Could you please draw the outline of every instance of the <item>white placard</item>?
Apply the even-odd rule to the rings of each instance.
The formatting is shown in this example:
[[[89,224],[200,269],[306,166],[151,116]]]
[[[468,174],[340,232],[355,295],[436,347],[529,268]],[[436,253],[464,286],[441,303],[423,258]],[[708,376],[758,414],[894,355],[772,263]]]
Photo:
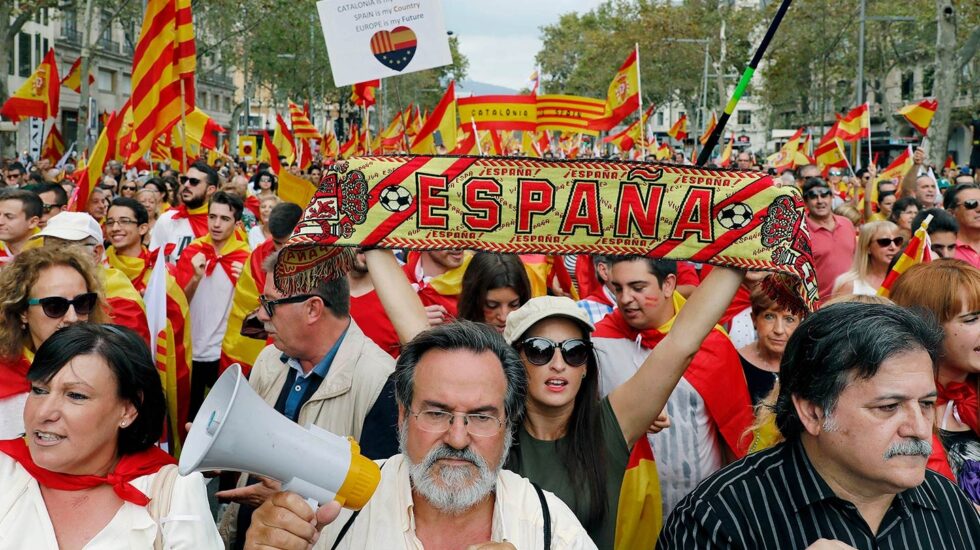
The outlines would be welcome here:
[[[33,163],[38,163],[44,138],[44,120],[36,117],[29,117],[29,153]]]
[[[441,0],[322,0],[316,3],[325,38],[335,85],[342,86],[443,66],[452,63]]]

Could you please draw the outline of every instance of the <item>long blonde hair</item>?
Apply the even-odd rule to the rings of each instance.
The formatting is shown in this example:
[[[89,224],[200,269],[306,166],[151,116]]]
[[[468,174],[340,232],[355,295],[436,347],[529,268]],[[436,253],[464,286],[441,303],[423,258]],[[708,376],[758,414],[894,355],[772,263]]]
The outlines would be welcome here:
[[[836,284],[838,286],[859,280],[866,281],[870,271],[870,248],[875,235],[882,230],[898,233],[900,227],[889,221],[867,222],[860,227],[852,265],[850,270],[841,275]]]

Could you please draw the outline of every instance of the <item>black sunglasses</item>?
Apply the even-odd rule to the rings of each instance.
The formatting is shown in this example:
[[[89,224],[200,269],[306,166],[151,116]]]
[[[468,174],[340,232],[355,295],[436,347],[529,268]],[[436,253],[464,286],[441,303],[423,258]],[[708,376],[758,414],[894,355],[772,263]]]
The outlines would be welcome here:
[[[62,208],[66,205],[60,204],[50,204],[42,203],[42,209],[43,213],[50,213],[52,209],[57,208]]]
[[[831,196],[831,191],[827,190],[823,191],[817,191],[811,190],[806,193],[805,196],[807,199],[824,198]]]
[[[974,199],[970,199],[962,202],[957,205],[962,206],[967,210],[973,210],[977,209],[980,204],[980,200]]]
[[[301,294],[292,296],[273,300],[268,299],[263,295],[258,296],[260,304],[270,318],[274,315],[275,307],[278,305],[283,304],[300,303],[310,299],[319,297],[318,295],[312,294]]]
[[[93,292],[76,295],[72,300],[59,296],[40,298],[31,298],[27,301],[29,306],[40,305],[45,315],[50,318],[57,319],[64,317],[68,310],[69,306],[73,306],[77,315],[87,315],[91,313],[97,301],[98,297],[97,293]]]
[[[887,247],[892,244],[900,248],[904,242],[904,237],[899,236],[891,239],[887,238],[883,238],[875,239],[875,241],[879,246],[883,248]]]
[[[202,180],[198,178],[194,178],[186,176],[180,176],[179,180],[181,184],[188,184],[188,183],[192,186],[196,186],[201,183]]]
[[[556,348],[560,349],[563,360],[570,366],[576,367],[585,365],[592,350],[592,344],[581,339],[570,339],[559,343],[544,337],[532,337],[524,340],[519,344],[519,348],[523,351],[525,356],[530,363],[540,366],[546,365],[552,360]]]
[[[137,187],[135,186],[125,186],[121,187],[121,190],[126,190],[133,191],[137,190]]]

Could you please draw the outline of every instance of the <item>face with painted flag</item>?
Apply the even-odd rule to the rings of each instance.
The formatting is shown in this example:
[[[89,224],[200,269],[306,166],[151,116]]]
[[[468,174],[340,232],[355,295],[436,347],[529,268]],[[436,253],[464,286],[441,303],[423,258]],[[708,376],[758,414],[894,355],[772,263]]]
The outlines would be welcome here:
[[[676,274],[664,275],[662,284],[651,271],[646,260],[639,258],[631,261],[620,261],[613,264],[610,273],[610,282],[623,318],[631,327],[637,330],[655,329],[670,320],[675,313],[672,298],[676,283]]]

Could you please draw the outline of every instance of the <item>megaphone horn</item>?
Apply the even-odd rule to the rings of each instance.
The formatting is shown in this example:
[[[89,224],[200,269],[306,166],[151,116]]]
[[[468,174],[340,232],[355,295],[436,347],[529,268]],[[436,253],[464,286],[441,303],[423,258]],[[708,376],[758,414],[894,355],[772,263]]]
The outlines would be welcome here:
[[[350,437],[342,437],[314,425],[303,428],[276,411],[254,392],[243,375],[238,364],[234,364],[223,373],[208,394],[197,414],[182,451],[178,468],[181,475],[199,471],[220,470],[240,471],[283,481],[283,488],[323,504],[334,499],[345,507],[356,510],[364,506],[373,494],[380,480],[380,470],[377,464],[360,454],[359,444]]]

